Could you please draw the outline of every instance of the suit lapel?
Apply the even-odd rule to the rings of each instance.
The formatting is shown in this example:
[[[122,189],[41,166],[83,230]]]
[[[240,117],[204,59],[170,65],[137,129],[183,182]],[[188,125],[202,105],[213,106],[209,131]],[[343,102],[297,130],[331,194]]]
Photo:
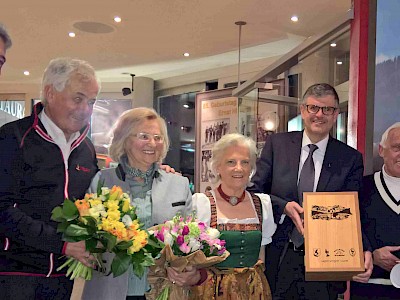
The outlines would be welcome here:
[[[291,170],[296,170],[296,172],[290,172],[291,176],[290,179],[289,186],[294,187],[293,190],[296,191],[296,197],[295,197],[297,200],[297,195],[298,173],[301,154],[302,139],[303,135],[303,131],[302,131],[292,137],[291,143],[290,148],[291,146],[292,151],[290,151],[291,154],[289,158],[288,163],[290,167]]]
[[[336,150],[335,144],[332,137],[330,135],[329,139],[321,171],[316,191],[325,191],[333,172],[334,167],[331,167],[335,165],[335,155],[337,148]]]

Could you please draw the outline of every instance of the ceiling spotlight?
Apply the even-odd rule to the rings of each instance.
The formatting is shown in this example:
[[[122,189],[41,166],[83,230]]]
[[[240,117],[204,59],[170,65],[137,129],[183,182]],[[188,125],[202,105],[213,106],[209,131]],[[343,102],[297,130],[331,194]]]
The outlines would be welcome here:
[[[70,36],[72,38],[76,36],[77,35],[73,32],[69,32],[68,36],[69,34],[69,38]]]
[[[291,17],[291,21],[293,22],[297,22],[299,20],[297,16],[296,17],[295,15]]]
[[[22,73],[26,76],[29,76],[30,74],[30,72],[29,71],[25,71]]]
[[[122,21],[121,17],[117,16],[114,17],[114,22],[119,23]]]
[[[190,56],[190,54],[186,52],[186,53],[183,54],[183,56],[188,57]]]
[[[189,107],[189,105],[188,104],[184,104],[183,107],[188,109]]]
[[[342,65],[344,63],[341,61],[337,61],[337,65]]]
[[[333,42],[329,45],[332,47],[336,47],[338,45],[334,42]]]
[[[135,74],[129,73],[122,73],[125,74],[129,74],[131,77],[132,82],[131,84],[131,88],[127,87],[122,88],[122,92],[123,96],[126,96],[130,94],[134,91],[134,78]]]

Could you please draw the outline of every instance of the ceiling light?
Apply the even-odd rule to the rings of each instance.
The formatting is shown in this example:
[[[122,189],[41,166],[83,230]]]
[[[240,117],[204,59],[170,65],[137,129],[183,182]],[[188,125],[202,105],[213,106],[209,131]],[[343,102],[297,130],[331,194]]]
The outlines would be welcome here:
[[[29,73],[31,72],[27,71],[22,72],[25,74],[23,75],[29,76],[31,74]]]
[[[114,20],[116,23],[120,23],[122,21],[121,17],[117,16],[116,17],[115,15]]]
[[[190,54],[186,52],[186,53],[183,54],[183,56],[188,57],[190,56]]]
[[[337,44],[333,42],[329,45],[332,47],[336,47],[337,45]]]
[[[183,107],[188,109],[189,107],[189,105],[188,104],[184,104]]]
[[[70,36],[72,38],[76,36],[77,35],[73,32],[69,32],[68,36],[69,34],[69,38]]]
[[[299,20],[297,16],[296,17],[295,15],[291,17],[291,21],[293,22],[297,22]]]
[[[337,61],[337,65],[342,65],[344,63],[341,61]]]

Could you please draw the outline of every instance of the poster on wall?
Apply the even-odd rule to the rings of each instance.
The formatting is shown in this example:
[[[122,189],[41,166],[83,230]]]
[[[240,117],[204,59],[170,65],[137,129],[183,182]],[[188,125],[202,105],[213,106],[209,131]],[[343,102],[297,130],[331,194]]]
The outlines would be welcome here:
[[[376,40],[375,77],[374,112],[373,154],[373,172],[381,170],[383,164],[383,160],[378,153],[379,144],[382,135],[387,128],[396,122],[400,121],[399,113],[400,99],[400,41],[398,37],[399,32],[400,20],[399,16],[400,10],[400,1],[396,0],[378,0],[377,5]]]
[[[238,132],[238,98],[230,96],[232,89],[214,91],[196,94],[196,170],[195,172],[196,192],[204,192],[208,186],[213,187],[211,182],[214,176],[211,170],[210,165],[212,154],[212,149],[215,143],[221,139],[225,135],[229,133]]]

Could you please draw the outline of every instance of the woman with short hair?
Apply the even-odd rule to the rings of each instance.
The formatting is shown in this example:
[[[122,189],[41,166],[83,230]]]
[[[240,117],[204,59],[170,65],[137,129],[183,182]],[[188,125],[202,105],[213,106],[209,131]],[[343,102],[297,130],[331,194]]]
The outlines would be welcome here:
[[[271,242],[271,238],[276,229],[274,222],[270,197],[266,194],[251,194],[245,190],[256,167],[256,146],[253,140],[240,134],[226,134],[214,146],[212,150],[211,169],[215,177],[214,182],[215,188],[205,194],[197,193],[193,195],[193,209],[197,211],[197,217],[208,225],[221,231],[221,239],[226,240],[226,247],[231,255],[223,262],[211,269],[208,280],[201,286],[192,289],[194,299],[235,299],[239,300],[260,299],[271,299],[271,292],[266,278],[264,274],[265,245]]]

